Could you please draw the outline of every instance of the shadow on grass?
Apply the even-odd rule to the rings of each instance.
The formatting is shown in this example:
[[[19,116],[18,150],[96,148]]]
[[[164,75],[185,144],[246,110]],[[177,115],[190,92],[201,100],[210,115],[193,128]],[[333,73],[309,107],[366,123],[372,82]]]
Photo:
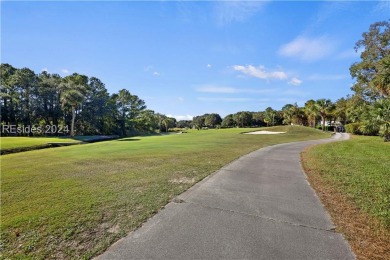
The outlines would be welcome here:
[[[142,139],[130,138],[126,138],[124,139],[120,139],[116,141],[139,141]]]

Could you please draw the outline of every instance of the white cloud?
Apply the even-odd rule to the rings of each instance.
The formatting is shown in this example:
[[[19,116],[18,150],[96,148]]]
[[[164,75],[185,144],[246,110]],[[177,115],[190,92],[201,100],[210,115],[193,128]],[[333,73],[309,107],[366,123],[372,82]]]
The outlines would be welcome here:
[[[194,116],[190,115],[174,115],[168,114],[167,117],[171,117],[174,118],[179,121],[182,120],[192,120]]]
[[[45,72],[49,72],[48,69],[49,68],[44,68],[40,71]]]
[[[274,92],[274,89],[242,89],[238,88],[221,86],[215,85],[209,84],[211,85],[206,84],[206,85],[199,86],[196,90],[197,92],[210,93],[228,94],[239,93],[267,93]]]
[[[314,38],[300,36],[292,41],[284,45],[279,49],[278,53],[283,56],[296,58],[300,59],[304,61],[314,61],[319,60],[328,56],[334,52],[335,48],[335,41],[327,36],[322,36]]]
[[[213,66],[211,64],[207,64],[206,66],[207,68],[211,68]]]
[[[156,76],[160,76],[160,73],[156,71],[152,73],[154,74],[152,75]]]
[[[289,82],[288,84],[295,85],[293,86],[298,86],[302,84],[302,80],[299,79],[295,77],[293,77]]]
[[[178,97],[177,99],[180,103],[184,102],[184,98],[182,97]]]
[[[61,73],[64,74],[69,74],[69,70],[67,69],[61,69]]]
[[[196,99],[200,101],[211,102],[244,102],[253,100],[255,99],[249,98],[235,98],[217,97],[199,97]]]
[[[255,77],[262,79],[281,79],[279,80],[287,79],[287,75],[285,72],[281,71],[275,71],[267,72],[264,66],[261,66],[255,67],[251,65],[244,66],[240,65],[235,65],[234,64],[233,69],[242,73],[250,76]]]

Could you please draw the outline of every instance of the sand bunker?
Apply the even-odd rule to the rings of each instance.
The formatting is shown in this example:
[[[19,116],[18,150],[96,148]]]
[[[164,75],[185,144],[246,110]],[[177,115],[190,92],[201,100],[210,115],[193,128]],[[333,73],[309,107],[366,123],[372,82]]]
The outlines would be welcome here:
[[[287,132],[279,132],[263,131],[257,131],[253,132],[249,132],[244,134],[282,134]]]

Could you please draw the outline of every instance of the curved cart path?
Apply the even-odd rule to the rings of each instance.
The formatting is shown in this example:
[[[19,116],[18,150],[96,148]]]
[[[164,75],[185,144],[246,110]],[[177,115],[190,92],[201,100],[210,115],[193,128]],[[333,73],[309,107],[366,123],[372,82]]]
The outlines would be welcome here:
[[[309,184],[300,164],[300,153],[306,146],[316,144],[347,139],[348,134],[336,134],[331,139],[283,144],[267,147],[253,152],[244,156],[224,167],[214,174],[195,185],[172,202],[138,229],[113,245],[97,259],[249,259],[354,259],[355,257],[347,243],[342,236],[334,231],[334,226],[323,206]]]

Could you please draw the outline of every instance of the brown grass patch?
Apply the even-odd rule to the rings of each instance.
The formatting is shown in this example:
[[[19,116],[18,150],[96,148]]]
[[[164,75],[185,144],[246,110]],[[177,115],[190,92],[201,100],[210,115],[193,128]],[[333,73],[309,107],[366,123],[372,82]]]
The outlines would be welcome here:
[[[384,227],[379,221],[360,210],[358,206],[341,191],[336,185],[325,179],[316,171],[314,159],[308,156],[307,151],[310,147],[301,153],[302,164],[311,185],[314,189],[331,216],[333,222],[336,226],[336,231],[342,233],[349,243],[357,258],[358,259],[390,259],[390,231]]]

